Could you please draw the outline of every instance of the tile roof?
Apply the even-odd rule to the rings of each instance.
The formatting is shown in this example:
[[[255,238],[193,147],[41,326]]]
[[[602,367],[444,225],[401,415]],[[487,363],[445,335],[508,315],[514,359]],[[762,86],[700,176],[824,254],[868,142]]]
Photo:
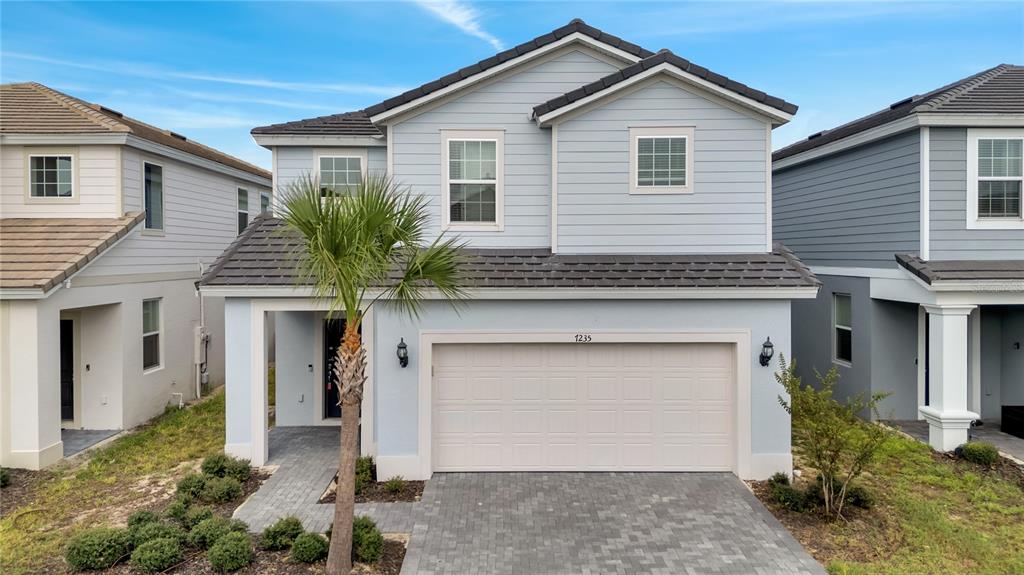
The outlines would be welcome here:
[[[815,287],[820,284],[807,267],[780,244],[771,254],[682,255],[584,255],[552,254],[546,249],[465,249],[463,270],[466,287],[473,288],[738,288]],[[260,215],[217,260],[200,281],[201,286],[241,286],[286,287],[296,285],[295,256],[302,241],[278,219]]]
[[[31,83],[0,84],[0,134],[81,134],[118,133],[129,134],[268,179],[272,177],[268,171],[172,132],[158,128],[126,116],[116,111],[69,96],[41,84]]]
[[[306,119],[258,127],[251,130],[253,135],[266,134],[275,134],[318,135],[326,134],[335,135],[366,136],[381,136],[383,132],[374,125],[363,111],[350,112]]]
[[[0,218],[0,289],[34,289],[45,292],[66,279],[96,258],[143,221],[145,213],[133,212],[119,218]]]
[[[535,118],[607,89],[646,70],[661,64],[667,63],[707,81],[738,94],[790,114],[795,114],[798,109],[795,105],[713,72],[676,55],[664,48],[657,53],[625,68],[579,88],[534,107],[533,114]]]
[[[899,265],[915,275],[929,285],[939,282],[953,282],[1002,281],[1021,282],[1021,289],[1024,290],[1024,260],[956,260],[924,261],[915,255],[905,254],[897,254],[896,259]]]
[[[829,130],[822,131],[773,153],[774,162],[918,113],[941,114],[973,114],[1024,113],[1024,66],[1002,64],[992,68],[957,81],[922,95],[917,95],[894,103],[890,107]]]

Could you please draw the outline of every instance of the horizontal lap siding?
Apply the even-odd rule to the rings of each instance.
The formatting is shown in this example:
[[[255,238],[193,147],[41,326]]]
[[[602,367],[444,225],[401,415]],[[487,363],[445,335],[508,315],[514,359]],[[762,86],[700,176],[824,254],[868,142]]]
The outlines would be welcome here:
[[[367,170],[371,173],[385,173],[387,169],[386,162],[386,148],[382,147],[361,148],[343,147],[307,147],[277,146],[273,152],[275,156],[275,187],[279,190],[287,190],[290,185],[304,177],[317,177],[316,153],[335,152],[339,155],[354,154],[366,152],[367,156]]]
[[[550,245],[550,130],[540,128],[529,118],[534,106],[615,71],[615,67],[582,50],[573,49],[556,55],[536,65],[497,80],[421,114],[396,124],[392,129],[393,168],[396,179],[428,199],[432,233],[440,233],[441,203],[441,129],[468,130],[505,129],[504,232],[458,232],[461,237],[477,247],[546,247]]]
[[[793,250],[805,263],[824,266],[895,267],[894,253],[918,253],[920,245],[920,203],[919,133],[915,130],[775,172],[773,176],[773,237]]]
[[[558,125],[558,244],[561,253],[736,253],[765,251],[766,233],[766,124],[669,82],[654,81],[637,90]],[[691,126],[695,127],[693,194],[629,194],[629,128],[640,126]]]
[[[974,259],[1024,259],[1024,230],[1004,230],[966,229],[967,172],[967,128],[932,128],[930,136],[931,171],[930,218],[931,258],[935,260]]]
[[[58,217],[113,218],[121,215],[118,194],[118,182],[120,178],[120,167],[118,163],[118,148],[114,146],[84,145],[78,146],[45,146],[37,148],[5,144],[0,151],[0,213],[4,218],[27,217]],[[66,202],[26,203],[28,175],[26,171],[26,155],[39,153],[45,155],[58,151],[69,150],[74,154],[74,167],[77,177],[77,185],[73,191],[74,201]]]

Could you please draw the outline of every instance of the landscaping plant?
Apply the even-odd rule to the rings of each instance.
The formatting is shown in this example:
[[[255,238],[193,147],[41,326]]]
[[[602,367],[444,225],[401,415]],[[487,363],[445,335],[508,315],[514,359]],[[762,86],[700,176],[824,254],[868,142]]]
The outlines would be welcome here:
[[[823,376],[815,370],[818,386],[804,385],[795,372],[795,362],[788,364],[780,353],[780,371],[774,375],[787,394],[778,397],[780,405],[791,415],[794,454],[820,473],[822,505],[825,517],[830,520],[842,517],[842,513],[852,481],[858,477],[875,457],[889,436],[883,427],[864,422],[858,417],[858,413],[871,413],[877,416],[877,405],[888,394],[856,395],[841,403],[833,395],[838,373],[834,367]]]
[[[84,530],[70,539],[65,549],[65,559],[72,570],[99,570],[111,567],[120,559],[128,554],[131,549],[131,539],[128,530],[101,527]]]
[[[201,469],[204,474],[215,477],[231,477],[243,484],[248,479],[251,473],[251,467],[248,461],[236,458],[223,453],[219,453],[208,456],[204,459],[201,465]]]
[[[180,498],[194,499],[200,496],[206,484],[206,476],[198,473],[190,473],[182,478],[177,484],[177,489],[176,493]]]
[[[0,468],[0,488],[4,488],[10,485],[10,471],[6,468]]]
[[[294,541],[291,548],[291,558],[299,562],[306,563],[314,563],[322,559],[327,556],[329,545],[328,540],[319,534],[311,533],[301,533]]]
[[[227,503],[241,496],[243,492],[242,484],[236,479],[232,477],[218,477],[215,476],[207,478],[204,486],[200,495],[201,500],[208,503]]]
[[[993,465],[998,461],[999,453],[995,446],[984,442],[968,442],[957,448],[956,453],[962,458],[967,461],[981,465],[989,466]]]
[[[304,530],[300,520],[295,517],[285,517],[264,529],[261,535],[259,543],[261,548],[274,551],[287,549],[291,546],[293,542]]]
[[[399,476],[393,476],[385,482],[384,486],[386,491],[392,494],[397,494],[401,492],[405,484],[403,477]]]
[[[239,520],[220,517],[211,517],[200,522],[188,533],[187,541],[190,546],[203,550],[207,550],[221,538],[229,533],[234,532],[247,533],[247,525],[243,522]]]
[[[182,524],[185,529],[190,530],[203,521],[212,517],[213,517],[213,511],[210,507],[204,506],[195,506],[187,509],[183,515]]]
[[[329,575],[347,575],[351,568],[356,463],[359,427],[358,422],[365,380],[366,352],[361,339],[361,325],[366,313],[379,301],[415,316],[428,290],[435,290],[450,303],[465,297],[459,272],[459,241],[449,238],[427,239],[432,215],[426,198],[412,195],[386,176],[371,174],[355,186],[322,192],[319,182],[308,176],[292,183],[284,192],[280,215],[288,228],[301,236],[302,242],[296,253],[299,272],[297,280],[301,285],[312,285],[314,296],[328,302],[329,317],[345,320],[343,339],[331,364],[340,386],[339,402],[342,410],[339,473],[335,503],[334,524],[339,527],[331,540],[326,570]]]
[[[141,524],[133,528],[128,528],[132,539],[132,543],[136,548],[147,542],[157,539],[171,539],[180,543],[184,541],[186,534],[180,527],[159,521],[155,521]]]
[[[157,538],[146,542],[135,548],[131,555],[131,564],[135,569],[147,573],[157,573],[167,570],[182,561],[183,555],[179,540],[171,538]]]
[[[375,481],[375,468],[374,461],[372,456],[361,456],[356,461],[354,483],[354,493],[357,494],[361,493],[365,487],[371,484]]]
[[[252,563],[255,557],[250,538],[247,534],[239,532],[231,532],[220,538],[207,552],[207,557],[212,567],[219,572],[226,572],[235,571]]]
[[[127,520],[127,526],[129,530],[137,528],[148,523],[152,523],[160,521],[160,518],[158,514],[149,510],[139,510],[130,515]]]
[[[354,519],[353,524],[353,544],[352,557],[356,560],[369,564],[375,563],[383,556],[384,538],[373,520],[366,516],[361,516]]]

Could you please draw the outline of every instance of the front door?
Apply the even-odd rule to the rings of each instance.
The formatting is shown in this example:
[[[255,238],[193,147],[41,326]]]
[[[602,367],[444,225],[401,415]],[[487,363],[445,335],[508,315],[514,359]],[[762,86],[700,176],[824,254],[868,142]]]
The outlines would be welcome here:
[[[60,319],[60,369],[61,419],[67,421],[74,420],[74,347],[73,320]]]
[[[327,319],[324,323],[324,407],[324,418],[341,418],[341,408],[339,404],[339,396],[340,390],[338,381],[334,371],[334,360],[342,341],[346,321],[342,319]]]

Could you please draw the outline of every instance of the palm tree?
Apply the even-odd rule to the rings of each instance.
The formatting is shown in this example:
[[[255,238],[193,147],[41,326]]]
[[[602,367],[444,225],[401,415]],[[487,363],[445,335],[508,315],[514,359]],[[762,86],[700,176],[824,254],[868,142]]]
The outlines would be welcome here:
[[[315,297],[329,303],[328,315],[345,320],[342,342],[333,361],[333,368],[340,387],[341,423],[340,459],[333,528],[327,567],[329,575],[348,574],[351,568],[352,532],[354,508],[354,480],[357,451],[359,416],[365,379],[366,353],[361,341],[360,326],[367,311],[379,301],[416,317],[428,290],[434,290],[453,305],[465,297],[459,271],[459,251],[462,246],[456,239],[437,238],[428,243],[425,232],[429,217],[425,198],[411,195],[386,176],[369,176],[360,184],[342,191],[322,190],[317,182],[308,176],[290,185],[283,195],[279,213],[289,229],[296,232],[304,239],[296,253],[300,283],[311,286]]]

